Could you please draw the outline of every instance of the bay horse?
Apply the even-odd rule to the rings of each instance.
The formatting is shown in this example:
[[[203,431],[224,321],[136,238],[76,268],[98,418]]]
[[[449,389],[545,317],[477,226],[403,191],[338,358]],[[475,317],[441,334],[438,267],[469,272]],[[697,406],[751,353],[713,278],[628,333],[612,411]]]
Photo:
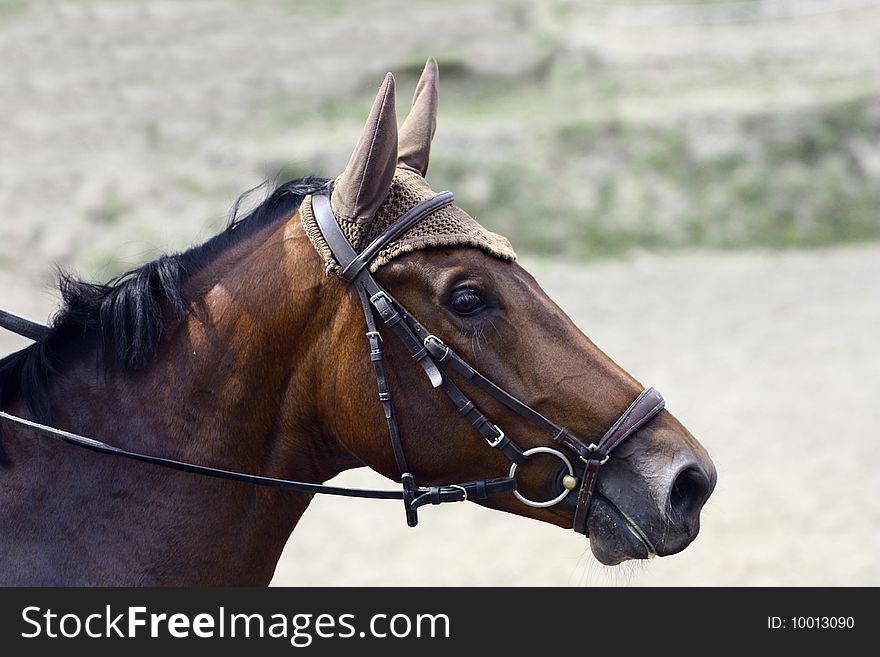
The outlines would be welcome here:
[[[365,466],[403,484],[408,522],[415,524],[413,494],[432,502],[463,499],[583,533],[601,564],[679,553],[697,536],[702,507],[716,484],[716,470],[703,446],[666,410],[657,392],[646,390],[588,339],[515,260],[506,240],[490,233],[424,182],[437,118],[437,64],[430,59],[418,84],[411,111],[399,130],[394,109],[394,78],[388,73],[346,170],[334,181],[308,177],[281,184],[254,211],[205,243],[182,253],[160,257],[104,285],[61,275],[62,308],[32,345],[0,360],[0,408],[4,413],[112,444],[128,451],[267,477],[320,484],[347,469]],[[313,494],[206,477],[107,456],[41,438],[24,426],[0,422],[0,584],[13,585],[267,585],[288,539]],[[376,243],[346,260],[343,245]],[[384,321],[370,326],[373,303]],[[405,342],[407,329],[425,346]],[[435,389],[439,387],[453,399],[459,413]],[[377,224],[390,211],[396,224]],[[648,398],[651,412],[636,410]],[[369,303],[360,295],[372,284]]]

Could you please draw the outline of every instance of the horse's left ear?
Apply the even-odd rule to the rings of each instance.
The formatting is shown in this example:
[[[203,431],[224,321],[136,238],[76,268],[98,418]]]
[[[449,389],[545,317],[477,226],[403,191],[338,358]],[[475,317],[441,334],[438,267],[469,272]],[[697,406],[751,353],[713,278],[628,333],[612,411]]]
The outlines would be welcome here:
[[[411,110],[400,130],[398,153],[398,165],[411,169],[424,177],[428,168],[431,144],[436,128],[439,76],[437,61],[429,57],[415,91]]]

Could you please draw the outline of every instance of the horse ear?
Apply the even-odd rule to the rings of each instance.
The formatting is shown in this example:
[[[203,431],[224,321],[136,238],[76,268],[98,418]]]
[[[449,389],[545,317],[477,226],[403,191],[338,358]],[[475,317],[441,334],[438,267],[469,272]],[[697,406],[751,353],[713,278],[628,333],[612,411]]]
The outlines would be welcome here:
[[[411,169],[425,176],[428,168],[431,143],[435,133],[438,101],[439,72],[436,60],[432,57],[428,59],[415,91],[411,110],[401,128],[398,164]]]
[[[344,171],[335,182],[331,198],[331,205],[336,216],[351,221],[368,221],[373,217],[387,195],[395,171],[397,158],[397,122],[395,108],[395,81],[389,72],[380,88],[360,138]]]

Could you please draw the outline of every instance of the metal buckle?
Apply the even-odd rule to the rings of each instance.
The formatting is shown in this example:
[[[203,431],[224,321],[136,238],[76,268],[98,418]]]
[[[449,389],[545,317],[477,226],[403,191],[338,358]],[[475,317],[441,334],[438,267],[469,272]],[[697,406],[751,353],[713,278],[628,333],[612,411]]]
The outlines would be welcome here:
[[[449,488],[453,488],[461,490],[463,494],[463,499],[459,501],[465,502],[463,501],[468,501],[468,494],[466,488],[463,486],[455,484],[449,484],[448,486]]]
[[[506,437],[504,431],[498,426],[493,424],[494,429],[500,434],[493,440],[485,439],[489,446],[494,448],[498,446],[502,441]]]
[[[368,339],[372,337],[375,337],[379,342],[383,342],[383,340],[381,334],[377,331],[367,331],[365,334]]]
[[[388,305],[392,305],[391,299],[385,290],[380,290],[370,297],[371,303],[375,304],[378,299],[384,299]]]
[[[575,477],[573,465],[569,459],[561,452],[555,449],[548,447],[540,446],[523,451],[523,455],[527,458],[533,454],[542,453],[546,453],[555,456],[561,460],[567,468],[569,476]],[[534,501],[525,497],[517,490],[513,491],[514,496],[526,505],[539,508],[544,508],[552,506],[563,500],[571,491],[565,487],[562,492],[556,497],[546,501],[540,502]],[[515,461],[511,465],[509,473],[509,477],[513,478],[518,465]]]
[[[450,348],[439,338],[433,334],[429,334],[424,338],[423,343],[426,349],[429,341],[435,342],[445,350],[443,355],[440,359],[441,361],[445,360],[449,353]]]

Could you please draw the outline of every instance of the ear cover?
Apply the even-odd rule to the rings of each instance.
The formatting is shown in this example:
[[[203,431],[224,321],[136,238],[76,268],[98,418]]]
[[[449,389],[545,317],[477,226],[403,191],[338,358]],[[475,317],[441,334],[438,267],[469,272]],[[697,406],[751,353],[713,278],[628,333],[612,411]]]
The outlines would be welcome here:
[[[435,58],[429,58],[422,73],[414,94],[411,110],[400,129],[400,141],[398,151],[398,165],[408,168],[424,177],[428,170],[431,144],[436,128],[438,102],[439,72]]]
[[[336,180],[331,197],[331,204],[340,229],[355,251],[359,252],[412,208],[436,195],[424,177],[428,164],[431,142],[436,126],[438,73],[436,61],[429,59],[417,86],[411,110],[401,129],[401,141],[398,149],[394,96],[394,78],[388,73],[379,91],[360,139],[345,170]],[[466,246],[478,248],[488,255],[504,260],[515,260],[516,255],[507,239],[485,229],[463,210],[455,205],[448,205],[432,213],[389,244],[371,262],[368,269],[373,273],[396,257],[425,248]],[[305,196],[299,209],[302,226],[324,264],[326,273],[339,269],[322,234],[312,209],[312,196]]]
[[[331,205],[337,218],[357,222],[367,222],[373,217],[387,195],[396,168],[398,147],[397,136],[397,122],[395,108],[395,81],[389,72],[379,90],[360,138],[344,171],[336,180],[331,197]]]

